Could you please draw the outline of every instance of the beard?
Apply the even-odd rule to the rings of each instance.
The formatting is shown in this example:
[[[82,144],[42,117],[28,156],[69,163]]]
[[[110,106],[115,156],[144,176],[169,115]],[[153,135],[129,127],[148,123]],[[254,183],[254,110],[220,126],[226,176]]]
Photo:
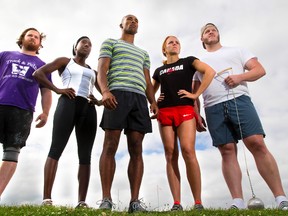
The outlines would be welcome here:
[[[213,40],[205,39],[203,42],[205,43],[203,44],[212,45],[219,43],[220,39],[220,38],[219,34],[215,40]]]
[[[22,45],[26,50],[31,51],[38,51],[40,47],[40,44],[37,44],[33,41],[26,41],[24,40]]]

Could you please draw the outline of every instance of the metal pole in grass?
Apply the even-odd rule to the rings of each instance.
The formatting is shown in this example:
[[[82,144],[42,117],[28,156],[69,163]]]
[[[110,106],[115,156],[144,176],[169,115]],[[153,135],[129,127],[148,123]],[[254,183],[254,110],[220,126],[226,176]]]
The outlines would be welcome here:
[[[159,212],[160,209],[159,204],[159,186],[157,184],[157,198],[158,208],[157,206]]]

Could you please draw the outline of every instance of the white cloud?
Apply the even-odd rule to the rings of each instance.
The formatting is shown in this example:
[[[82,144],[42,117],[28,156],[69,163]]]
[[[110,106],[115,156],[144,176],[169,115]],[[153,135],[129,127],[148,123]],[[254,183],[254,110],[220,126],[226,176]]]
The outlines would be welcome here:
[[[256,54],[265,67],[267,72],[265,77],[258,81],[249,85],[254,103],[258,111],[267,135],[266,141],[269,148],[277,160],[282,178],[282,182],[286,191],[288,187],[287,158],[287,140],[286,136],[288,116],[288,110],[286,101],[288,76],[286,72],[288,67],[286,42],[287,32],[286,23],[288,16],[286,12],[288,2],[284,0],[273,1],[263,0],[248,1],[206,0],[196,2],[187,0],[174,1],[154,0],[141,1],[125,0],[120,1],[112,0],[101,1],[85,0],[80,1],[72,0],[29,1],[13,0],[2,0],[0,10],[1,24],[0,50],[17,50],[16,39],[25,28],[33,26],[47,34],[47,38],[44,42],[44,48],[40,52],[40,57],[47,62],[61,56],[71,56],[72,46],[79,36],[86,35],[91,38],[93,45],[93,50],[87,62],[96,69],[100,44],[108,37],[116,38],[120,37],[120,28],[118,27],[123,16],[130,13],[136,15],[139,19],[139,31],[136,37],[135,43],[149,52],[151,59],[151,74],[162,62],[161,46],[165,37],[172,34],[178,36],[182,45],[182,56],[193,55],[202,48],[200,41],[200,28],[207,22],[214,22],[219,28],[223,45],[246,47]],[[53,115],[57,101],[57,95],[53,94],[53,105],[48,123],[44,128],[38,129],[33,128],[26,147],[22,150],[18,167],[14,176],[1,198],[1,204],[40,204],[42,200],[43,182],[43,168],[49,149],[51,140]],[[143,145],[145,169],[140,195],[149,207],[163,209],[172,204],[172,196],[169,189],[165,168],[165,159],[156,121],[152,121],[154,133],[146,135]],[[230,195],[221,172],[221,156],[217,149],[211,146],[211,141],[207,132],[197,135],[197,146],[205,149],[197,151],[202,174],[202,192],[203,202],[206,207],[221,208],[229,207],[230,201]],[[78,162],[74,132],[60,160],[53,192],[54,204],[75,206],[77,202],[77,178]],[[125,136],[122,134],[118,152],[121,156],[117,162],[117,167],[112,190],[114,201],[122,209],[127,207],[130,197],[127,173],[128,156]],[[90,185],[87,198],[88,204],[97,208],[96,201],[101,199],[101,187],[98,166],[103,140],[103,130],[98,127],[92,158],[92,168]],[[247,152],[247,160],[254,190],[257,196],[263,200],[267,206],[273,206],[274,202],[272,194],[256,170],[255,163],[249,152]],[[180,157],[180,162],[182,181],[182,201],[184,206],[193,206],[193,201],[186,177],[183,161]],[[242,145],[239,144],[239,158],[243,172],[243,190],[247,201],[252,196],[246,173]],[[60,79],[56,73],[52,75],[55,83],[60,84]],[[99,124],[101,118],[102,108],[97,107]],[[39,113],[40,109],[39,102],[35,116]]]

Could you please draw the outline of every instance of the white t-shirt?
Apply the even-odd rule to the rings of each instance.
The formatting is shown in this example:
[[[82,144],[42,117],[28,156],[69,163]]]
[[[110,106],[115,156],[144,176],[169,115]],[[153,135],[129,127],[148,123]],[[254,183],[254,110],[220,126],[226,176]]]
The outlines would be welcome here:
[[[228,75],[245,73],[244,67],[248,60],[256,57],[252,53],[247,50],[235,47],[221,47],[220,49],[214,52],[209,52],[205,50],[197,55],[198,58],[213,68],[216,72],[215,76],[211,83],[206,90],[202,94],[204,101],[204,107],[209,107],[222,102],[227,101],[239,96],[244,95],[250,96],[249,91],[247,86],[247,82],[243,82],[239,85],[233,89],[228,86],[224,81],[224,80]],[[192,80],[198,81],[202,81],[203,74],[196,72]]]

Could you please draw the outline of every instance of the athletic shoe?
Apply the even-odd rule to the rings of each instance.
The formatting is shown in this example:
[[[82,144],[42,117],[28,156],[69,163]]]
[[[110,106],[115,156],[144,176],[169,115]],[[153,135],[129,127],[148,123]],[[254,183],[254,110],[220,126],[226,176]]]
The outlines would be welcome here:
[[[111,199],[107,198],[104,198],[101,202],[99,208],[99,209],[106,210],[112,210],[112,209],[114,206],[114,204]]]
[[[235,205],[231,205],[229,209],[231,209],[232,211],[232,209],[236,210],[240,209]]]
[[[195,210],[203,210],[204,208],[202,204],[195,204],[194,207]]]
[[[141,212],[147,212],[145,204],[141,201],[137,199],[138,200],[135,200],[131,202],[130,202],[129,206],[128,213]]]
[[[171,209],[171,211],[182,211],[183,209],[182,205],[180,204],[174,204]]]
[[[52,206],[53,205],[53,201],[50,199],[45,199],[42,201],[42,205],[45,206]]]
[[[288,210],[288,201],[283,201],[279,204],[278,209],[283,210]]]
[[[89,208],[88,204],[83,201],[80,201],[75,208]]]

